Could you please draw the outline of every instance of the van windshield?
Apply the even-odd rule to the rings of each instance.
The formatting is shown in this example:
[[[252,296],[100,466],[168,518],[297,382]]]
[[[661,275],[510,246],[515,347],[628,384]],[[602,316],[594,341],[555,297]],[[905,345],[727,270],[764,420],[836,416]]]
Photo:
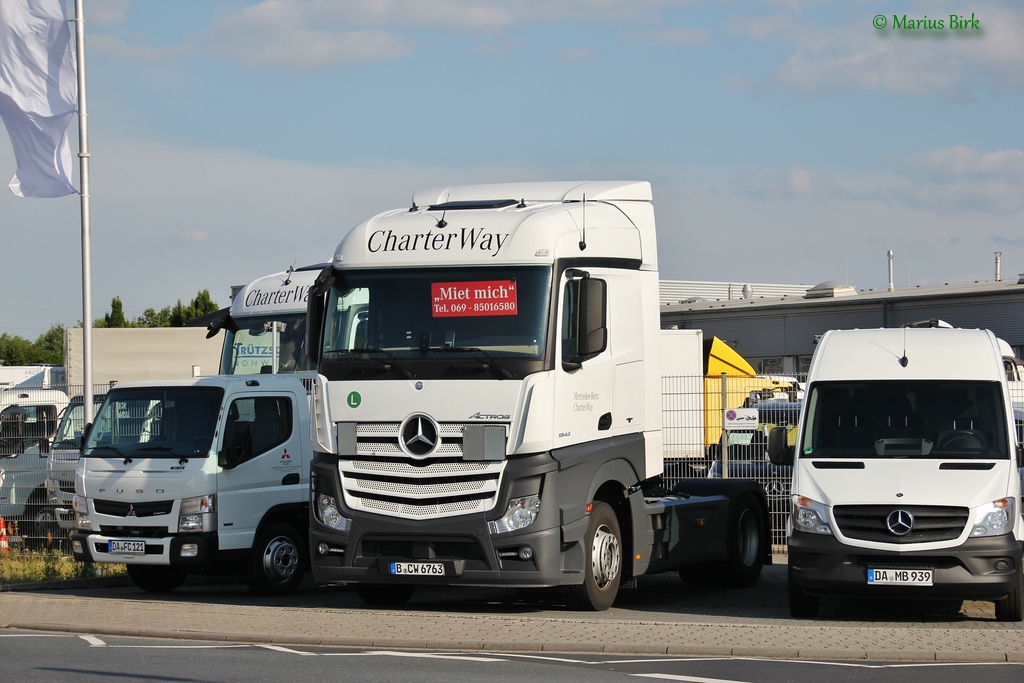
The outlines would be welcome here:
[[[111,391],[100,410],[82,453],[82,457],[129,458],[158,458],[207,457],[212,450],[217,419],[223,393],[220,387],[147,387]]]
[[[1005,459],[1009,457],[1004,404],[1000,384],[994,382],[921,380],[903,381],[818,382],[812,385],[807,403],[807,421],[800,453],[805,457],[893,458],[898,457],[983,459]]]

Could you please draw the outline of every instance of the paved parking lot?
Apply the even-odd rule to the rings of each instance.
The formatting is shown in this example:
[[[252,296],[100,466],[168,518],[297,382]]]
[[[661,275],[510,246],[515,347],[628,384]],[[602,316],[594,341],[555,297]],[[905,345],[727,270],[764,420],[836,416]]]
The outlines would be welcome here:
[[[766,568],[758,584],[746,590],[698,590],[686,587],[675,574],[641,577],[636,588],[623,590],[615,607],[605,612],[587,613],[566,611],[557,591],[509,591],[466,589],[420,589],[403,609],[366,608],[350,587],[304,585],[295,595],[284,598],[258,598],[235,584],[194,580],[166,597],[146,594],[129,585],[67,590],[37,590],[0,593],[0,627],[13,628],[224,641],[470,650],[646,653],[854,659],[977,661],[1024,661],[1024,625],[995,622],[991,603],[965,602],[959,613],[950,614],[946,605],[892,601],[823,600],[820,619],[795,620],[788,617],[784,563]]]

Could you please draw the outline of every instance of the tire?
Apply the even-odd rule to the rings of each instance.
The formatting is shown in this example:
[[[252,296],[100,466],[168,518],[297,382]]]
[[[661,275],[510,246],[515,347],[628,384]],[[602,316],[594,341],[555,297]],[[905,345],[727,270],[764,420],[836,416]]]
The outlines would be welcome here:
[[[56,513],[52,505],[39,505],[34,507],[31,518],[26,526],[28,532],[25,538],[25,544],[27,548],[35,550],[45,550],[54,549],[63,552],[66,548],[64,533],[59,526]]]
[[[409,584],[361,584],[356,585],[357,593],[363,602],[371,606],[397,606],[405,604],[411,597],[415,590],[415,585]]]
[[[764,541],[767,536],[764,512],[754,496],[744,495],[737,502],[731,514],[728,541],[729,552],[724,571],[725,585],[736,588],[744,588],[752,586],[756,583],[762,571],[764,560]]]
[[[1017,622],[1024,621],[1024,570],[1018,568],[1016,586],[1007,597],[1000,600],[995,601],[995,614],[997,621],[1006,622]]]
[[[182,568],[170,566],[157,566],[128,564],[127,569],[128,575],[133,584],[141,590],[152,593],[169,593],[181,585],[187,576],[187,572]]]
[[[608,609],[615,601],[622,576],[623,560],[621,532],[616,515],[610,506],[602,502],[593,502],[588,528],[584,540],[586,554],[584,580],[582,584],[567,587],[567,599],[570,607],[577,610],[594,611],[602,611]]]
[[[267,526],[259,535],[253,549],[249,568],[248,585],[253,593],[263,596],[282,596],[292,594],[303,580],[306,553],[302,537],[292,525],[282,522],[274,522]]]
[[[792,617],[799,618],[813,618],[817,616],[819,609],[819,598],[805,593],[794,585],[791,578],[788,583],[788,596],[789,610]]]

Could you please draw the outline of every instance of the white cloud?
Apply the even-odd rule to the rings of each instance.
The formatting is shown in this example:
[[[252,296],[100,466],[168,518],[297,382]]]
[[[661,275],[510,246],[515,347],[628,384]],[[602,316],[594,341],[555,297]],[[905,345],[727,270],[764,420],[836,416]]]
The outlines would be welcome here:
[[[686,47],[705,44],[712,40],[713,35],[710,29],[703,28],[699,29],[687,27],[672,27],[666,28],[636,32],[631,35],[636,42],[649,41],[657,43],[675,45]]]
[[[125,22],[130,5],[129,0],[90,0],[84,4],[84,12],[87,26],[113,26]],[[73,9],[69,9],[69,16],[73,13]]]
[[[452,31],[481,36],[499,36],[505,29],[526,24],[569,22],[575,23],[613,24],[656,16],[656,11],[669,6],[689,4],[689,0],[637,0],[627,3],[616,0],[516,0],[353,0],[264,0],[257,4],[224,14],[212,23],[208,37],[211,51],[224,58],[254,67],[273,66],[313,69],[336,67],[356,62],[379,61],[404,57],[412,52],[415,43],[402,32],[423,30]],[[697,29],[661,31],[662,40],[697,41],[705,39]],[[499,41],[478,49],[482,52],[508,53],[510,43]]]
[[[957,146],[951,148],[935,150],[910,157],[903,167],[908,184],[898,192],[904,201],[915,205],[946,209],[974,210],[997,214],[1011,214],[1024,209],[1024,151],[1011,149],[987,152]]]
[[[189,44],[174,45],[155,47],[150,45],[129,43],[120,38],[107,34],[98,33],[89,37],[87,45],[89,50],[109,55],[121,59],[132,61],[169,61],[191,56],[197,53],[196,46]]]

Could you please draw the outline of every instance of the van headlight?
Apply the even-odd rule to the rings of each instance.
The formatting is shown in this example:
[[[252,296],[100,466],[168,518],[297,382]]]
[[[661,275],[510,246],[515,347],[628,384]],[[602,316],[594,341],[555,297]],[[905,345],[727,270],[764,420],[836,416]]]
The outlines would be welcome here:
[[[490,533],[494,535],[524,529],[533,523],[537,518],[540,507],[539,495],[530,496],[512,499],[504,516],[497,520],[487,522]]]
[[[974,527],[971,533],[972,537],[1003,535],[1012,531],[1014,520],[1014,498],[1002,498],[982,506],[976,510]]]
[[[793,502],[791,517],[794,528],[804,532],[825,535],[833,535],[829,524],[827,507],[823,504],[806,497],[794,495],[792,498]]]
[[[216,532],[216,494],[206,494],[206,495],[182,499],[179,512],[178,533]]]

